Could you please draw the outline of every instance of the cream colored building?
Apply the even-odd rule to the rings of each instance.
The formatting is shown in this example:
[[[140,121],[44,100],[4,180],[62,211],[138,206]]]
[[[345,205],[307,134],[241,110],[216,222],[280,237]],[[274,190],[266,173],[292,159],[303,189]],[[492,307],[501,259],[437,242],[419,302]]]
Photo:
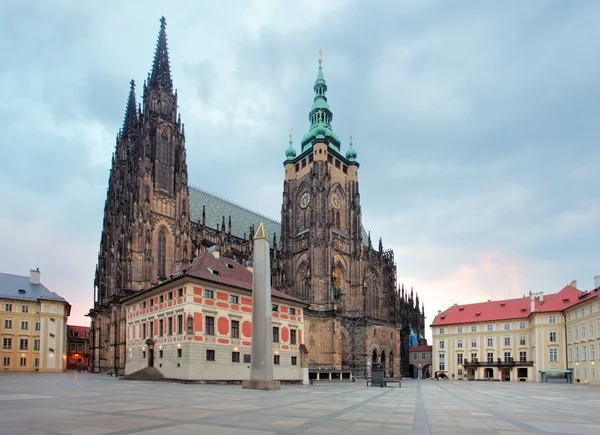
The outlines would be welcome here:
[[[250,378],[252,319],[252,270],[232,260],[220,258],[217,250],[201,254],[181,273],[156,287],[140,292],[129,298],[123,304],[127,318],[127,353],[125,365],[125,374],[130,374],[149,366],[157,368],[165,378],[204,381],[239,381]],[[297,299],[273,289],[272,294],[273,355],[275,379],[308,383],[308,368],[304,343],[304,310],[308,305]]]
[[[0,369],[7,371],[25,371],[58,372],[66,370],[66,326],[71,307],[66,300],[49,290],[40,283],[40,270],[31,270],[29,277],[0,273],[0,338],[2,345],[0,351]]]
[[[567,341],[566,356],[570,367],[574,369],[575,382],[582,382],[600,385],[600,374],[597,369],[600,362],[600,277],[595,277],[595,290],[583,293],[578,299],[577,303],[570,306],[565,310]]]
[[[550,376],[563,373],[572,367],[567,360],[567,321],[564,313],[565,309],[577,303],[583,292],[575,287],[575,282],[556,293],[544,296],[542,292],[521,298],[464,305],[457,304],[436,316],[431,326],[433,335],[433,361],[434,375],[451,379],[519,381],[537,382],[542,380],[542,373]]]

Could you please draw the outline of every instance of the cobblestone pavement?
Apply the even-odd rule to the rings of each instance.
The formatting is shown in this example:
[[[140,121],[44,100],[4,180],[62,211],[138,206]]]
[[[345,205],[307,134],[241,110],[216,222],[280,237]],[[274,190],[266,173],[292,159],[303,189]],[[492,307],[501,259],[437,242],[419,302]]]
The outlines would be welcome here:
[[[261,391],[243,390],[238,386],[195,385],[126,381],[98,374],[70,374],[0,373],[0,435],[23,434],[196,434],[290,435],[295,434],[367,434],[371,435],[426,434],[436,435],[457,434],[481,435],[490,434],[600,434],[600,387],[582,385],[416,380],[404,380],[401,388],[368,388],[362,383],[309,386],[282,386],[282,391]]]

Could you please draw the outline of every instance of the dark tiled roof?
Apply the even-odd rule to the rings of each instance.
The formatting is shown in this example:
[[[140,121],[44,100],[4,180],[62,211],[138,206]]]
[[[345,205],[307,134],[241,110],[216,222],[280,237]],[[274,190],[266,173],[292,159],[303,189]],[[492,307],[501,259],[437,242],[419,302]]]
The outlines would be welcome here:
[[[202,222],[202,211],[204,205],[205,209],[206,225],[211,228],[221,227],[224,216],[227,228],[229,216],[231,216],[232,226],[232,234],[240,238],[244,237],[249,238],[250,227],[254,225],[255,231],[261,222],[264,224],[269,240],[272,241],[274,233],[280,241],[281,237],[281,224],[276,221],[261,214],[195,187],[189,186],[189,208],[190,218],[192,222]],[[362,239],[365,246],[368,242],[368,235],[363,226],[362,231]]]
[[[0,273],[0,297],[20,300],[37,301],[38,299],[42,299],[58,301],[67,303],[67,301],[41,284],[30,284],[30,276],[22,276],[4,273]]]
[[[257,229],[260,223],[263,223],[269,239],[272,241],[273,234],[277,234],[277,238],[280,239],[281,228],[280,223],[265,216],[219,197],[194,187],[189,187],[189,199],[190,219],[194,222],[202,222],[202,210],[205,205],[206,225],[211,228],[221,227],[223,217],[225,217],[226,227],[228,224],[228,219],[231,215],[232,229],[232,235],[243,238],[245,233],[248,240],[251,225]]]
[[[439,326],[455,324],[494,321],[524,318],[528,318],[531,313],[531,301],[529,296],[520,298],[463,305],[455,305],[436,316],[431,326]],[[539,299],[535,299],[535,308],[534,312],[547,312],[560,311],[578,302],[580,296],[583,292],[571,286],[566,286],[557,293],[548,295],[544,295],[542,303]]]
[[[88,339],[89,335],[90,327],[84,326],[67,325],[67,336],[70,340],[71,338],[78,339]]]
[[[187,267],[183,270],[183,274],[205,280],[211,281],[228,286],[231,286],[247,290],[252,291],[252,279],[253,275],[250,271],[240,264],[232,260],[222,258],[216,259],[212,253],[201,252],[197,258]],[[272,288],[271,293],[273,297],[284,299],[302,304],[308,305],[303,301]]]

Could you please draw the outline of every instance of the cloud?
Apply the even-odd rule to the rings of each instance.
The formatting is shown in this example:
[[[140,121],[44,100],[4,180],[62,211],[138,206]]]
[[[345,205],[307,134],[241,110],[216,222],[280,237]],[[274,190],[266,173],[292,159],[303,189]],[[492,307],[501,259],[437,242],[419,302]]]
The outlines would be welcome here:
[[[160,1],[83,3],[59,1],[27,5],[10,1],[0,5],[6,24],[0,31],[0,48],[5,55],[0,75],[0,180],[4,190],[0,200],[0,238],[2,271],[24,274],[41,264],[43,281],[68,299],[87,306],[74,311],[82,313],[89,307],[111,155],[123,117],[130,79],[135,78],[139,102],[153,56],[160,15],[166,15],[172,72],[185,131],[190,182],[274,217],[280,216],[284,153],[292,127],[295,147],[307,129],[319,48],[323,48],[329,102],[334,113],[333,127],[346,147],[351,134],[358,154],[363,221],[375,241],[381,235],[385,247],[394,248],[399,278],[419,291],[429,316],[452,303],[499,297],[539,288],[550,293],[576,277],[585,287],[599,271],[594,260],[599,238],[600,186],[596,181],[596,168],[600,167],[599,135],[600,61],[591,43],[600,36],[594,21],[600,10],[595,2],[486,2],[298,1],[179,2],[171,7]],[[87,321],[77,314],[77,324]]]

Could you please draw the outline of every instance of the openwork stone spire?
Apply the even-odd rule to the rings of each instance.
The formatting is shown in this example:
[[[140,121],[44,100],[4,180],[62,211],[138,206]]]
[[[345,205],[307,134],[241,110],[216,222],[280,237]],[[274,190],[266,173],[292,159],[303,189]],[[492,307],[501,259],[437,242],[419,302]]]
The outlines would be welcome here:
[[[173,86],[170,68],[166,30],[166,20],[162,16],[160,20],[161,24],[152,69],[148,85],[152,88],[156,89],[171,90],[172,92]]]
[[[134,136],[137,132],[138,120],[138,116],[136,102],[135,88],[135,84],[134,80],[131,80],[130,85],[130,90],[124,118],[123,125],[121,132],[121,137],[126,138],[130,138]]]

